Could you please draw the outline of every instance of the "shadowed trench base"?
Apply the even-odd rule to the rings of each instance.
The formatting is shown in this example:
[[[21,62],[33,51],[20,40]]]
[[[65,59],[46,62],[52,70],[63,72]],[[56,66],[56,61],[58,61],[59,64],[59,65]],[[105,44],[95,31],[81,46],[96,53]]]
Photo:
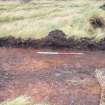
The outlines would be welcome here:
[[[43,51],[40,49],[41,50],[35,49],[23,49],[17,48],[19,49],[13,48],[0,48],[0,101],[3,101],[9,98],[11,99],[22,95],[31,96],[35,103],[45,102],[49,102],[54,105],[66,105],[70,104],[79,105],[99,105],[101,97],[101,88],[97,78],[96,77],[96,67],[100,70],[105,67],[105,56],[104,52],[99,51],[95,52],[80,52],[85,54],[81,55],[42,55],[35,52]],[[45,49],[44,51],[50,51],[46,49]],[[72,53],[74,52],[72,51],[68,51]],[[80,53],[79,51],[76,52]]]

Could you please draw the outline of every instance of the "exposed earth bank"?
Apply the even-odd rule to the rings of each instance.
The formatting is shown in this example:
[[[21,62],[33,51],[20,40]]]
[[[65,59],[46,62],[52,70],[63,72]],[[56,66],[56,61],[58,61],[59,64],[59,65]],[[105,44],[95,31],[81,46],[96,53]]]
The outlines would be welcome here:
[[[32,38],[27,39],[15,38],[11,36],[9,37],[0,38],[0,47],[5,47],[20,48],[46,48],[55,49],[59,49],[63,48],[64,49],[66,48],[70,50],[70,49],[73,50],[86,50],[84,51],[88,50],[93,51],[97,50],[104,51],[105,49],[105,38],[101,39],[100,41],[96,41],[95,38],[90,38],[84,37],[79,39],[75,39],[74,37],[67,38],[67,36],[60,30],[55,30],[50,32],[49,32],[48,36],[44,37],[46,38],[38,39],[30,39]]]

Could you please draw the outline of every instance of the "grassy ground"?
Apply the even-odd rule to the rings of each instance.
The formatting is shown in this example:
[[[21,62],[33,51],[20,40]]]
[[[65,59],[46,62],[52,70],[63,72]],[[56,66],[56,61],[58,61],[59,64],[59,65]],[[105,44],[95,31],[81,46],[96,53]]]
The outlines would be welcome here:
[[[89,19],[95,17],[102,17],[104,20],[105,16],[105,11],[100,9],[99,10],[99,6],[103,4],[105,2],[102,0],[58,0],[34,0],[28,3],[18,2],[6,2],[0,1],[0,37],[8,36],[12,35],[10,36],[25,38],[41,38],[45,36],[49,33],[49,31],[56,29],[60,29],[64,31],[67,35],[67,37],[72,36],[81,37],[88,36],[86,37],[91,37],[95,36],[98,39],[103,38],[105,34],[103,29],[93,29],[89,23]]]
[[[0,105],[52,105],[49,103],[33,103],[30,97],[23,96],[19,96],[21,97],[18,97],[13,100],[8,100],[4,102],[3,101]]]
[[[31,105],[32,104],[30,100],[29,102],[29,97],[20,96],[20,97],[15,98],[17,99],[12,100],[8,100],[4,102],[3,101],[0,105]]]

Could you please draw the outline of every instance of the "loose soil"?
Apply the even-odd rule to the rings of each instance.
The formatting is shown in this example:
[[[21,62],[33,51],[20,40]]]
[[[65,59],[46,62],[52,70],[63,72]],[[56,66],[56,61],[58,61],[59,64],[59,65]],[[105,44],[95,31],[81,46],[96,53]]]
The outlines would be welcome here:
[[[35,52],[40,51],[50,51],[46,49],[39,50],[41,49],[23,49],[17,48],[19,49],[13,48],[0,48],[0,100],[1,102],[9,98],[14,98],[17,96],[24,95],[31,96],[35,103],[44,102],[49,102],[55,105],[99,105],[100,101],[101,92],[101,88],[99,83],[95,76],[95,70],[98,69],[105,68],[105,56],[104,52],[100,51],[94,52],[86,52],[88,51],[81,52],[85,54],[81,55],[44,55],[38,54]],[[72,51],[66,51],[68,52],[74,52]]]

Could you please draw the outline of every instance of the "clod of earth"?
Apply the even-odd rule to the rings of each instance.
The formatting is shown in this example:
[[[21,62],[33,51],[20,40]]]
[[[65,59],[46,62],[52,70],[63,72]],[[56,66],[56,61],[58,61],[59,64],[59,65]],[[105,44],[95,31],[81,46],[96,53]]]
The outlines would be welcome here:
[[[67,47],[68,44],[67,41],[65,33],[64,33],[60,30],[55,30],[50,32],[49,32],[48,36],[44,39],[44,46],[54,47],[58,47],[56,48],[61,47]]]

